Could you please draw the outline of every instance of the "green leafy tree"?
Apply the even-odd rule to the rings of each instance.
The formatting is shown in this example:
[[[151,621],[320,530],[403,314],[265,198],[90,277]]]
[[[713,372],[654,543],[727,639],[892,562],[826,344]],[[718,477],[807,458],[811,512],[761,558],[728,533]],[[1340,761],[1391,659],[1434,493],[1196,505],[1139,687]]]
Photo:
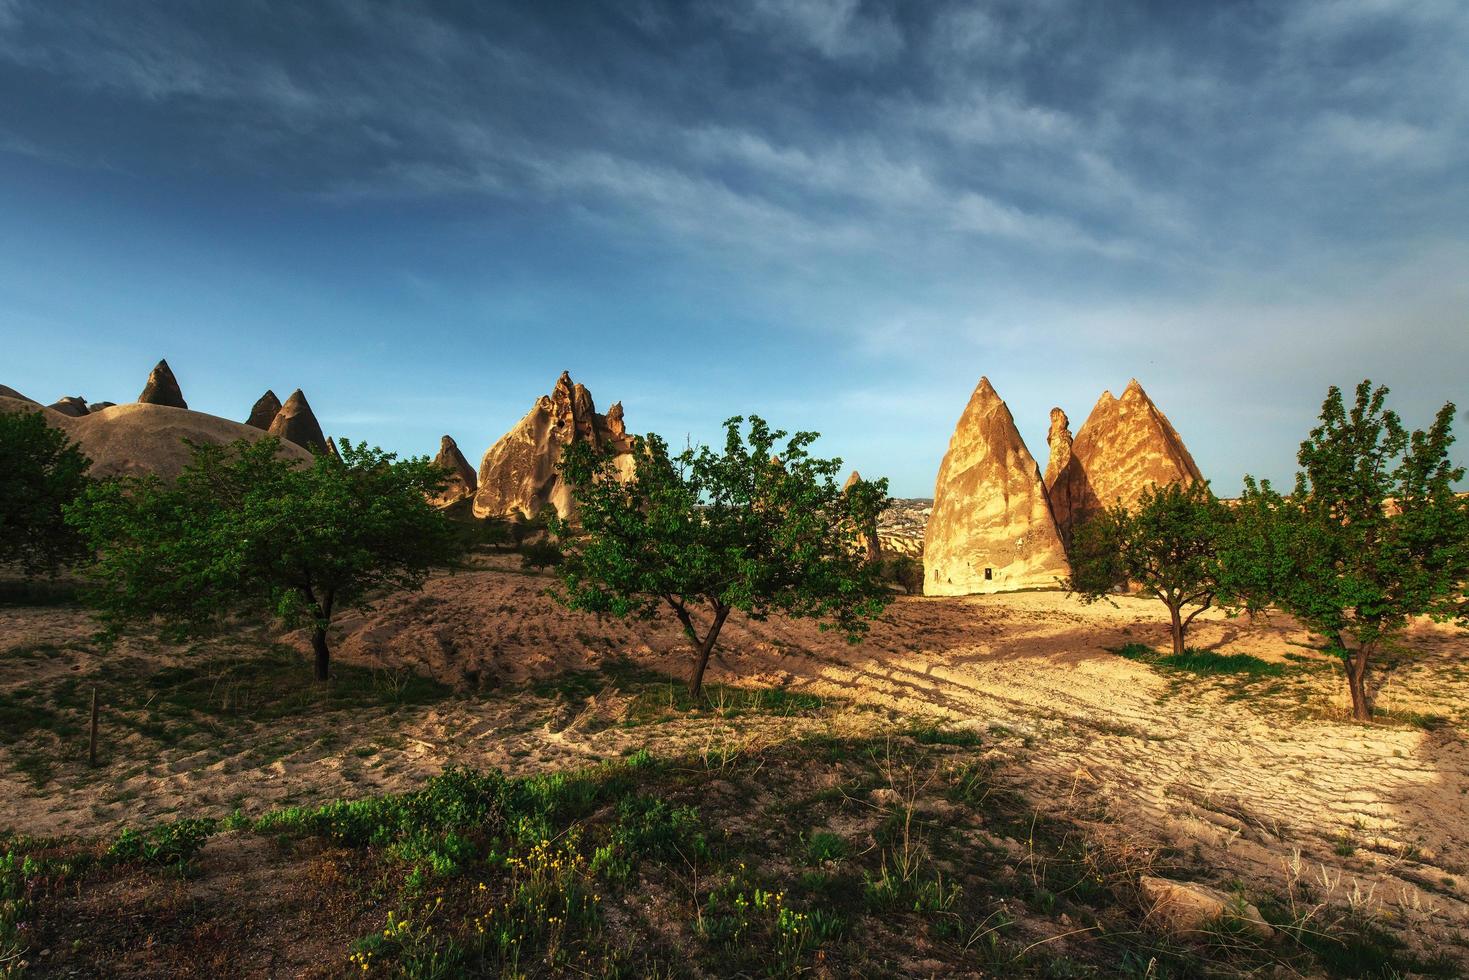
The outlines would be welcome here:
[[[40,411],[0,412],[0,565],[16,565],[27,579],[44,572],[53,575],[63,566],[78,562],[87,556],[86,542],[65,522],[63,509],[80,495],[89,483],[87,472],[91,464],[76,444],[70,443],[64,432],[47,425]]]
[[[1130,585],[1163,602],[1169,612],[1173,654],[1185,652],[1187,630],[1196,617],[1215,604],[1220,592],[1220,543],[1231,516],[1228,508],[1216,499],[1205,482],[1148,487],[1131,510],[1119,502],[1078,527],[1073,539],[1069,588],[1088,603],[1098,601]]]
[[[856,543],[862,528],[871,527],[886,502],[886,480],[857,482],[845,491],[835,482],[841,460],[813,458],[807,451],[816,433],[772,431],[761,418],[727,420],[723,452],[703,446],[670,456],[666,443],[655,434],[634,443],[635,474],[620,480],[612,459],[579,442],[564,450],[560,468],[573,488],[578,510],[573,520],[557,520],[553,528],[563,546],[560,599],[571,607],[619,617],[652,618],[664,605],[672,611],[694,648],[694,665],[687,685],[692,696],[699,697],[705,670],[728,616],[736,610],[760,621],[775,613],[818,620],[823,628],[840,629],[854,643],[888,602],[888,592]]]
[[[1250,610],[1276,605],[1328,640],[1329,648],[1343,660],[1356,720],[1370,720],[1369,671],[1382,646],[1417,616],[1462,620],[1469,573],[1469,503],[1453,491],[1466,472],[1449,459],[1455,405],[1445,404],[1427,430],[1408,432],[1395,412],[1385,407],[1388,389],[1362,381],[1349,408],[1337,386],[1330,388],[1317,425],[1300,447],[1298,476],[1289,497],[1247,477],[1237,528],[1226,554],[1226,584]]]
[[[377,589],[419,589],[432,567],[450,562],[460,550],[459,537],[427,499],[441,489],[444,474],[424,457],[398,461],[394,455],[341,440],[339,455],[321,454],[309,465],[280,456],[278,439],[266,438],[253,442],[194,446],[192,461],[172,485],[150,476],[93,485],[67,513],[98,552],[94,595],[112,629],[139,619],[160,618],[166,635],[182,636],[215,628],[230,614],[269,610],[291,624],[311,627],[316,680],[328,679],[330,658],[327,632],[335,613],[347,607],[363,607]]]
[[[883,580],[898,585],[908,595],[922,594],[924,577],[924,568],[921,560],[902,554],[880,559],[880,574]]]

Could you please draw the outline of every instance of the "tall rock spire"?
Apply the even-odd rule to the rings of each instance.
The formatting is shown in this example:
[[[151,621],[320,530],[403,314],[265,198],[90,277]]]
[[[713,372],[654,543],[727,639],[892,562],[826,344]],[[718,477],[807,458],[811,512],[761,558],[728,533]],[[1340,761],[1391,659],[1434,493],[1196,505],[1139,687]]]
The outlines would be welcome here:
[[[982,378],[957,424],[937,478],[933,511],[926,528],[924,545],[925,595],[962,595],[1058,585],[1070,571],[1038,467],[1018,431],[1011,414],[986,377]]]
[[[1076,526],[1117,502],[1132,507],[1147,487],[1177,482],[1189,483],[1204,479],[1173,425],[1151,400],[1137,380],[1133,378],[1119,398],[1105,391],[1070,445],[1069,457],[1062,466],[1047,465],[1047,487],[1064,540],[1069,542]]]

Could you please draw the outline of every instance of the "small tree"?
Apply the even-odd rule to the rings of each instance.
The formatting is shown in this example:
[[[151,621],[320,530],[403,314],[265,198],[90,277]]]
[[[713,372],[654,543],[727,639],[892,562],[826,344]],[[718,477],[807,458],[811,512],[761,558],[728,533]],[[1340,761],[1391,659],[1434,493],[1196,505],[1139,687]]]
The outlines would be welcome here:
[[[665,442],[655,434],[634,443],[635,474],[620,481],[610,458],[579,442],[565,448],[560,465],[574,492],[578,510],[574,520],[557,520],[552,528],[563,543],[560,598],[570,607],[622,617],[651,618],[663,605],[671,609],[695,650],[688,686],[691,696],[700,697],[705,669],[729,614],[736,609],[759,621],[774,613],[820,620],[822,628],[840,629],[854,643],[887,603],[888,593],[856,544],[860,530],[871,525],[886,502],[886,481],[859,481],[844,491],[834,482],[842,461],[812,458],[806,450],[817,434],[800,432],[789,437],[776,459],[772,454],[787,434],[752,416],[746,436],[742,417],[728,419],[723,453],[701,446],[671,458]]]
[[[1184,653],[1187,630],[1195,618],[1213,605],[1220,590],[1219,550],[1222,533],[1230,518],[1229,509],[1215,498],[1205,482],[1145,488],[1133,510],[1119,503],[1080,525],[1073,538],[1071,590],[1089,604],[1131,584],[1164,603],[1169,612],[1173,654]]]
[[[69,442],[64,432],[47,425],[40,411],[0,412],[0,565],[17,565],[27,580],[42,572],[53,575],[64,565],[72,564],[87,557],[86,543],[64,520],[63,508],[75,500],[88,484],[86,473],[91,464],[76,445]]]
[[[1327,639],[1330,649],[1342,659],[1357,721],[1372,717],[1367,681],[1374,655],[1415,616],[1463,620],[1466,584],[1469,580],[1469,503],[1452,490],[1466,472],[1449,461],[1455,405],[1445,404],[1428,430],[1409,433],[1385,403],[1388,389],[1361,382],[1349,410],[1338,387],[1330,387],[1318,424],[1301,445],[1294,491],[1287,497],[1247,477],[1237,530],[1226,553],[1227,585],[1252,610],[1275,604]]]
[[[328,629],[335,613],[346,607],[364,607],[375,589],[419,589],[431,567],[449,562],[459,550],[458,538],[444,517],[427,502],[441,488],[443,473],[424,457],[399,461],[394,455],[341,440],[339,455],[319,454],[309,466],[280,456],[278,439],[267,438],[223,446],[194,446],[192,461],[172,486],[150,476],[94,485],[67,513],[98,551],[94,596],[112,628],[141,618],[162,617],[165,635],[185,635],[215,627],[230,613],[269,609],[291,625],[310,625],[317,681],[329,678]]]

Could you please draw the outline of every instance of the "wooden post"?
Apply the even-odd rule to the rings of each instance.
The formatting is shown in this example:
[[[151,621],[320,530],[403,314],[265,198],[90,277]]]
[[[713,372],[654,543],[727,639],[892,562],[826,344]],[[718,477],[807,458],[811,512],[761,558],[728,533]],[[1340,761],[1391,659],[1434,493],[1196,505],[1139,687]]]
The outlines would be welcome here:
[[[97,690],[95,684],[92,693],[90,721],[89,747],[88,752],[89,765],[95,767],[97,762],[98,718],[99,714]]]

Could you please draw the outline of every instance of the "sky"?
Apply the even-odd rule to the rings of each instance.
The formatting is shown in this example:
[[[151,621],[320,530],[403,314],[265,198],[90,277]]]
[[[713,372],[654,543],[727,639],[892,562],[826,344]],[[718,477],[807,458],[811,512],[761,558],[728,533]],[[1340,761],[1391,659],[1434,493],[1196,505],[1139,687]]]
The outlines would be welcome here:
[[[599,3],[159,2],[0,0],[0,381],[38,399],[134,400],[157,359],[167,357],[192,408],[242,420],[261,391],[304,389],[325,430],[407,454],[433,453],[447,432],[474,461],[569,369],[603,408],[621,399],[631,431],[657,431],[675,445],[717,439],[725,417],[744,413],[823,434],[816,447],[909,496],[928,496],[955,422],[982,374],[993,381],[1042,467],[1050,407],[1064,407],[1076,431],[1104,388],[1117,393],[1135,376],[1173,422],[1218,493],[1235,493],[1245,472],[1286,482],[1329,384],[1386,383],[1405,421],[1422,427],[1446,400],[1469,408],[1469,5],[1457,0],[1272,0],[1265,2],[734,0]]]

